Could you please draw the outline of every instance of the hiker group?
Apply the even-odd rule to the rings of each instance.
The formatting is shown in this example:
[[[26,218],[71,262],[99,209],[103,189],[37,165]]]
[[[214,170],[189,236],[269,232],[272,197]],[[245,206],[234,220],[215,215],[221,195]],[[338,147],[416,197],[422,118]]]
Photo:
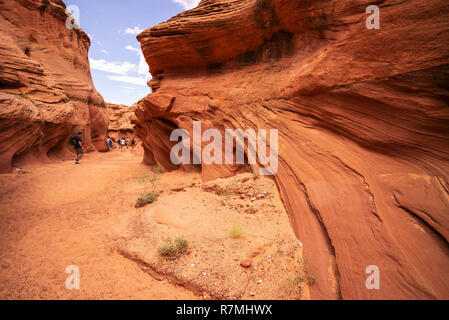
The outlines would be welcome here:
[[[124,137],[118,138],[116,142],[110,137],[106,137],[105,140],[106,145],[109,152],[113,150],[114,143],[116,143],[121,152],[125,152],[130,146],[133,150],[136,145],[136,141],[134,136],[130,139],[129,137],[125,138]],[[76,155],[75,164],[78,164],[84,153],[83,139],[82,138],[83,132],[79,131],[75,136],[70,137],[69,142],[73,147]]]
[[[122,137],[117,139],[116,143],[121,152],[125,152],[129,147],[134,148],[136,145],[136,141],[134,137],[131,138],[131,140],[128,136],[127,138]],[[109,151],[112,151],[114,141],[109,137],[106,138],[106,142]]]

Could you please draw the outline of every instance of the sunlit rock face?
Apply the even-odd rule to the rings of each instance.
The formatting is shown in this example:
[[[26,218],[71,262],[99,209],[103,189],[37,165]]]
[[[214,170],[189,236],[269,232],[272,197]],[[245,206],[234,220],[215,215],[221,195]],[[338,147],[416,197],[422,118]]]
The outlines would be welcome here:
[[[67,152],[69,136],[78,131],[83,131],[84,142],[88,150],[105,151],[106,147],[104,142],[108,124],[108,114],[103,98],[96,90],[92,82],[88,58],[88,52],[90,41],[86,33],[80,29],[71,29],[66,26],[67,15],[65,3],[58,0],[17,0],[15,1],[0,1],[0,173],[10,171],[12,165],[33,161],[46,161],[50,157],[58,157]]]
[[[120,137],[130,137],[134,136],[133,129],[134,127],[133,122],[135,119],[135,113],[136,105],[130,106],[118,104],[106,103],[109,113],[109,119],[108,136],[115,141]]]
[[[177,127],[192,133],[192,121],[201,121],[203,130],[208,128],[277,129],[279,133],[279,168],[274,177],[289,215],[292,227],[310,257],[310,268],[319,275],[317,283],[311,289],[312,299],[422,299],[449,298],[449,180],[449,7],[446,0],[380,1],[380,29],[367,29],[365,10],[372,1],[224,0],[203,0],[198,7],[142,32],[138,38],[154,79],[149,82],[154,92],[138,103],[136,130],[144,143],[146,164],[158,162],[168,169],[177,168],[170,161],[170,132]],[[245,166],[207,165],[196,166],[208,180],[258,168]],[[371,264],[380,270],[380,289],[367,289],[366,282]]]

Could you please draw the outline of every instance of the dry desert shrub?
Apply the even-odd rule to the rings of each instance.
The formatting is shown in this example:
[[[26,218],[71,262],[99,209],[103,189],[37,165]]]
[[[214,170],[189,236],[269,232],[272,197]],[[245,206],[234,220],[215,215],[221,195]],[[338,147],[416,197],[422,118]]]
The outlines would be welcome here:
[[[139,198],[136,201],[135,207],[138,208],[145,206],[145,205],[153,203],[157,198],[159,195],[160,194],[156,191],[154,191],[144,194]]]
[[[165,242],[160,245],[158,249],[158,252],[160,255],[169,259],[175,259],[179,257],[185,253],[187,251],[188,247],[188,242],[185,238],[181,237],[176,237],[173,242],[170,238],[166,238]]]

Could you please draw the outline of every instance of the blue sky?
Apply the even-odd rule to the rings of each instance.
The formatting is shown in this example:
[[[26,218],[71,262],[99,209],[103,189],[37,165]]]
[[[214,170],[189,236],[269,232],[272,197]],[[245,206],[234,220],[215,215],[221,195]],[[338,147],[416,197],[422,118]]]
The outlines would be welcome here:
[[[136,38],[137,33],[145,29],[167,20],[173,16],[197,5],[200,0],[65,0],[68,9],[79,22],[80,27],[91,37],[91,47],[89,51],[89,57],[94,85],[107,102],[131,105],[150,93],[150,88],[145,84],[151,77],[146,63],[141,52],[140,45]],[[75,11],[79,10],[79,14]]]

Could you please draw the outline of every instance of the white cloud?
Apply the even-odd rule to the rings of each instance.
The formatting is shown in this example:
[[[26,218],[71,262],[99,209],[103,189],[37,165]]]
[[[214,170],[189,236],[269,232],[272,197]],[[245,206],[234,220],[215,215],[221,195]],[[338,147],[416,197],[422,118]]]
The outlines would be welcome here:
[[[137,71],[137,69],[136,65],[125,61],[126,62],[110,62],[106,61],[103,59],[98,60],[90,58],[89,57],[90,65],[91,69],[112,73],[123,75],[125,75],[129,72],[133,71]]]
[[[130,45],[126,45],[125,49],[136,52],[139,57],[139,64],[137,68],[137,73],[143,75],[145,75],[148,79],[149,77],[149,67],[145,59],[141,50],[134,47]]]
[[[130,84],[143,86],[147,86],[147,82],[148,80],[144,78],[129,76],[117,76],[111,75],[106,77],[110,80],[127,83]]]
[[[185,10],[191,9],[199,5],[200,0],[171,0],[174,2],[182,6]]]
[[[136,91],[136,87],[124,86],[126,87],[123,87],[125,93],[134,93]]]
[[[141,52],[142,51],[130,45],[128,45],[124,48],[131,51],[134,51],[140,54]]]
[[[100,50],[100,51],[105,54],[109,54],[109,52],[107,50],[104,49]]]
[[[132,28],[128,28],[125,30],[125,34],[137,35],[138,34],[142,32],[143,30],[136,26],[137,27]]]
[[[100,60],[89,58],[91,69],[98,70],[110,73],[116,74],[118,75],[107,75],[106,79],[136,86],[147,86],[147,82],[151,79],[151,75],[149,72],[149,68],[141,50],[130,45],[125,46],[126,50],[134,51],[139,58],[139,64],[137,65],[126,61],[122,62],[112,62],[101,59]],[[130,93],[136,88],[131,86],[127,86],[124,92],[126,93]],[[103,50],[100,51],[104,53]]]

